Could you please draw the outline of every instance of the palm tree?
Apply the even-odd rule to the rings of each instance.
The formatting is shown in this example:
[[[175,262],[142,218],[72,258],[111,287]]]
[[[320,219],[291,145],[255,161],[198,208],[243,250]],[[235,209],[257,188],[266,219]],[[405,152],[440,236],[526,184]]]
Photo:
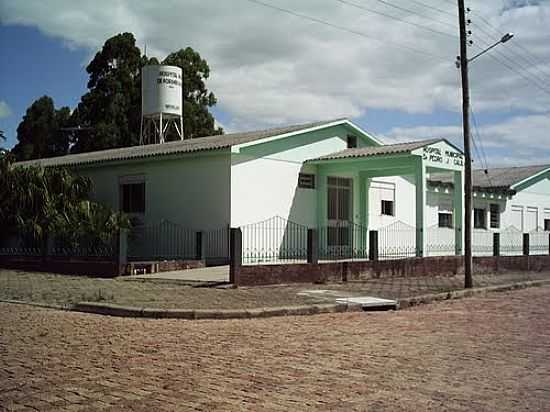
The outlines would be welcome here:
[[[84,238],[106,241],[121,228],[127,228],[130,224],[125,216],[105,206],[89,201],[91,182],[88,178],[76,175],[64,168],[43,168],[36,166],[21,167],[13,165],[14,157],[10,154],[0,156],[0,227],[4,228],[5,233],[9,232],[30,235],[45,249],[48,234],[54,234],[66,243],[74,245]]]

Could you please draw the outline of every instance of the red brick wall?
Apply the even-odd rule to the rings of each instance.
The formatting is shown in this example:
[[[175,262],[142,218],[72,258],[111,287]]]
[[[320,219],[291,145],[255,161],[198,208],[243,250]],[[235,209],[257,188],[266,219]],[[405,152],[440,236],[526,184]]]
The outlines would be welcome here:
[[[239,266],[231,268],[231,281],[238,286],[247,286],[292,283],[313,283],[364,280],[373,278],[428,276],[450,276],[463,272],[463,262],[460,256],[412,258],[407,259],[374,261],[346,262],[314,264],[264,265],[250,266]],[[550,270],[550,256],[502,256],[498,257],[474,257],[474,270],[487,273],[506,271],[522,271],[531,270],[535,271]]]
[[[44,260],[42,257],[26,256],[0,256],[0,267],[10,269],[41,272],[58,273],[63,274],[92,276],[110,278],[117,276],[125,271],[125,267],[120,267],[116,262],[98,258],[78,258],[50,257]]]

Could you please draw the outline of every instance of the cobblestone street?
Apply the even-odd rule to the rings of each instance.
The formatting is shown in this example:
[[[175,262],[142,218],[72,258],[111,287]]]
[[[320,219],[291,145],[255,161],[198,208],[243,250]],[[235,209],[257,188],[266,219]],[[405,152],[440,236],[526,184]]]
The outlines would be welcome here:
[[[417,307],[406,311],[377,313],[354,313],[266,319],[217,321],[139,320],[107,317],[35,308],[22,305],[0,304],[0,409],[7,411],[32,410],[64,410],[68,411],[125,410],[297,410],[478,410],[511,411],[550,409],[550,286]]]

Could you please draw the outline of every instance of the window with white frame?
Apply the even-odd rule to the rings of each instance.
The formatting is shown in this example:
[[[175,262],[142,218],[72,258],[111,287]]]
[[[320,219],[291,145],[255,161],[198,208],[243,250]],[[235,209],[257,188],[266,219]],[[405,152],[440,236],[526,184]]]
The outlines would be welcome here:
[[[452,201],[445,199],[440,199],[438,206],[438,227],[443,228],[453,228],[453,212]]]
[[[379,199],[380,203],[380,214],[388,216],[395,216],[395,183],[378,181],[372,181],[371,184],[371,190],[376,198],[374,199]]]
[[[543,226],[545,231],[550,231],[550,210],[549,208],[545,208],[544,211],[544,215],[543,220],[544,226]]]
[[[486,217],[487,213],[486,214],[486,209],[482,208],[474,208],[474,228],[477,229],[486,229],[487,227]]]
[[[128,176],[120,178],[120,209],[127,214],[145,214],[145,180],[143,176]]]

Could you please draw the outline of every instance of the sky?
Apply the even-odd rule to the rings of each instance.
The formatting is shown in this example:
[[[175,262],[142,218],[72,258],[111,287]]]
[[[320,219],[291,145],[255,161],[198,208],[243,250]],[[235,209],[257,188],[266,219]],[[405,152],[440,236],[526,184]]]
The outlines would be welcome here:
[[[139,48],[147,43],[147,55],[162,58],[172,51],[191,46],[208,61],[212,72],[206,86],[219,98],[213,114],[228,132],[254,129],[346,117],[387,143],[442,137],[462,147],[462,122],[459,70],[454,66],[459,47],[456,1],[446,0],[166,0],[159,2],[140,0],[96,0],[92,2],[73,0],[0,0],[0,129],[5,131],[8,148],[16,143],[16,129],[28,106],[42,95],[51,95],[57,107],[66,106],[74,108],[85,91],[88,78],[85,67],[107,38],[124,31],[134,32]],[[514,39],[496,47],[470,64],[470,73],[475,166],[479,168],[526,164],[550,164],[550,0],[467,0],[472,44],[467,52],[472,56],[498,40],[504,33],[514,32]]]

